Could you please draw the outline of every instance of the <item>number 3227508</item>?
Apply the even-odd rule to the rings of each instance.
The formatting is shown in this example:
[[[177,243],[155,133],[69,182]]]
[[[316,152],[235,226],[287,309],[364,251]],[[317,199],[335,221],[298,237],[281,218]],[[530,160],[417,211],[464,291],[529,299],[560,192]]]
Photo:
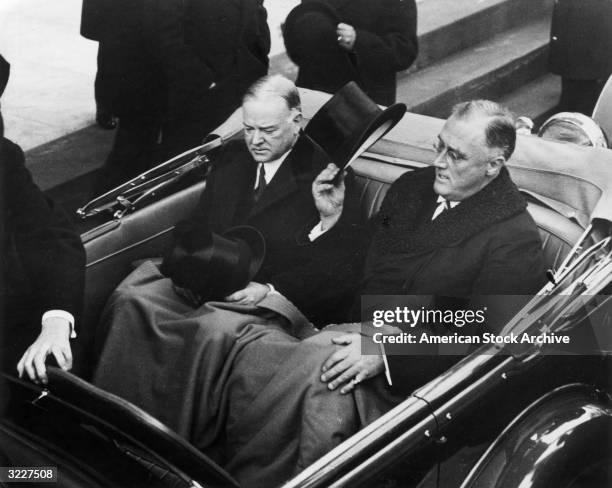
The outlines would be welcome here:
[[[0,481],[6,482],[30,480],[45,481],[57,481],[57,467],[42,467],[38,468],[22,467],[14,468],[0,468]]]

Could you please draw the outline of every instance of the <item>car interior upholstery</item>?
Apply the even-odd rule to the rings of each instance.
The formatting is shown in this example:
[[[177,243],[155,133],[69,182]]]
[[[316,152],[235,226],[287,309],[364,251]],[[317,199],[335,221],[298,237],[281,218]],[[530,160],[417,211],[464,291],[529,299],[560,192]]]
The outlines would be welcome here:
[[[135,261],[150,257],[159,257],[170,243],[174,223],[191,214],[206,183],[202,182],[167,197],[119,220],[109,222],[82,235],[88,255],[86,287],[86,303],[84,321],[88,328],[97,321],[106,300],[112,291],[131,270]],[[424,164],[417,162],[410,166],[379,160],[374,154],[369,157],[361,157],[352,164],[359,191],[363,219],[367,220],[377,212],[392,182],[405,172]],[[530,199],[528,209],[540,229],[546,261],[550,269],[558,266],[572,246],[577,241],[583,230],[574,220],[567,218],[543,204]]]

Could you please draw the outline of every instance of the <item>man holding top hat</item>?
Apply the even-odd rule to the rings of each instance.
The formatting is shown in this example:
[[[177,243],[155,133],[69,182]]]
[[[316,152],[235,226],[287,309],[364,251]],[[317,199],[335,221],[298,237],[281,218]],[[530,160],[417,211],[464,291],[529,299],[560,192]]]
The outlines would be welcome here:
[[[149,260],[127,277],[110,298],[102,318],[102,330],[107,330],[93,382],[102,388],[127,399],[151,413],[201,449],[214,449],[228,417],[227,402],[230,391],[248,396],[252,390],[230,384],[231,365],[251,341],[282,342],[281,349],[272,356],[259,358],[267,363],[258,378],[263,379],[298,341],[317,332],[312,325],[344,320],[360,274],[364,248],[364,236],[359,221],[357,200],[350,173],[344,177],[339,171],[374,133],[381,137],[404,114],[405,106],[383,111],[360,91],[351,87],[340,97],[345,115],[338,127],[338,139],[317,142],[301,129],[302,118],[299,94],[292,82],[278,75],[261,78],[246,93],[243,100],[244,140],[229,141],[213,164],[198,210],[189,222],[177,225],[175,246],[159,268]],[[323,114],[310,121],[325,125],[333,124],[336,101],[332,99]],[[344,139],[350,140],[352,149],[342,145]],[[330,154],[336,147],[344,147],[343,152]],[[354,113],[347,121],[347,110]]]
[[[407,172],[394,182],[372,224],[373,232],[359,293],[355,295],[354,323],[332,324],[298,343],[291,344],[276,336],[275,342],[262,340],[248,344],[234,362],[230,383],[241,386],[230,391],[230,403],[234,408],[227,423],[226,469],[243,485],[253,487],[279,486],[327,452],[456,362],[459,357],[439,354],[436,348],[412,356],[403,349],[399,355],[386,356],[372,338],[374,332],[399,334],[400,328],[376,328],[360,322],[363,297],[371,296],[383,310],[397,306],[399,294],[410,308],[417,310],[435,303],[435,307],[469,306],[471,297],[482,295],[517,295],[535,293],[545,282],[545,270],[538,229],[526,209],[526,202],[512,181],[505,165],[514,149],[516,135],[512,116],[507,110],[493,102],[478,100],[457,105],[436,140],[437,156],[431,167]],[[261,373],[267,368],[262,358],[278,358],[266,377]],[[385,375],[385,356],[388,367]]]
[[[396,101],[396,72],[409,68],[416,58],[418,50],[418,42],[416,33],[417,15],[415,0],[305,0],[290,12],[283,26],[283,34],[288,55],[300,68],[296,84],[299,86],[334,93],[349,81],[355,81],[375,103],[388,106]]]
[[[84,281],[85,253],[79,236],[64,213],[48,199],[36,185],[26,167],[23,153],[20,147],[4,137],[4,125],[0,114],[0,327],[0,357],[2,369],[13,372],[18,371],[20,376],[25,376],[38,383],[47,381],[45,364],[49,355],[64,370],[72,369],[74,355],[69,339],[77,337],[78,318],[82,308]],[[9,79],[9,63],[0,55],[0,96]]]
[[[247,90],[242,104],[244,140],[228,143],[212,169],[195,218],[199,222],[206,222],[213,232],[221,232],[233,225],[249,224],[263,233],[266,243],[266,257],[255,282],[227,296],[228,301],[246,304],[258,303],[273,288],[295,304],[313,323],[322,323],[326,316],[337,318],[359,272],[360,259],[355,237],[359,230],[358,206],[350,177],[340,180],[337,188],[326,183],[335,177],[339,170],[322,148],[301,132],[302,117],[299,94],[293,83],[280,75],[261,78]],[[346,210],[339,215],[334,207],[343,203],[336,200],[337,189],[348,185]]]
[[[437,155],[433,166],[404,174],[393,183],[376,218],[376,226],[366,260],[360,295],[409,295],[414,308],[432,306],[443,308],[451,300],[457,300],[465,307],[477,296],[527,295],[537,292],[546,281],[545,267],[538,228],[527,210],[527,202],[511,179],[505,164],[514,151],[516,139],[513,116],[508,109],[492,101],[474,100],[456,105],[434,144]],[[362,355],[361,340],[358,334],[346,334],[333,340],[342,347],[323,363],[321,380],[328,384],[329,389],[347,393],[362,381],[382,373],[384,364],[382,355]],[[389,356],[390,369],[387,373],[395,391],[406,394],[443,371],[457,359],[450,356],[443,358],[414,357],[403,355]],[[491,326],[496,312],[504,311],[490,307],[487,314],[487,326]]]

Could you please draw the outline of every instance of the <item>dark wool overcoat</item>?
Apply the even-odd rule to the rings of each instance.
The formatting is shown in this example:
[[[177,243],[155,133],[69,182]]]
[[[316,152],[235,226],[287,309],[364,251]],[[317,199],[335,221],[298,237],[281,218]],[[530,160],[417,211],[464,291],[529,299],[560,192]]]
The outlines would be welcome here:
[[[107,109],[120,116],[154,116],[179,122],[205,118],[211,121],[210,128],[215,127],[238,107],[245,89],[257,79],[267,73],[270,36],[266,21],[267,15],[261,0],[133,0],[129,2],[114,1],[105,3],[103,7],[93,5],[83,10],[82,35],[94,35],[100,42],[102,59],[99,68],[103,70],[111,106]],[[105,26],[100,29],[92,29],[90,17]]]
[[[338,315],[351,299],[357,285],[363,259],[363,229],[359,224],[358,204],[351,177],[347,178],[347,194],[342,218],[333,228],[312,242],[308,238],[309,233],[319,220],[319,213],[314,204],[311,188],[314,179],[328,163],[328,158],[315,148],[303,135],[298,140],[257,203],[253,205],[252,196],[257,165],[249,153],[243,140],[229,143],[215,165],[207,181],[195,219],[208,222],[213,232],[222,232],[235,225],[248,224],[260,230],[265,237],[267,248],[264,264],[254,281],[270,283],[301,310],[309,319],[317,323],[343,319]]]
[[[0,144],[0,215],[1,219],[0,246],[1,253],[0,274],[0,320],[2,324],[4,339],[2,344],[6,361],[18,359],[40,331],[41,314],[48,310],[59,309],[70,312],[78,319],[83,301],[85,254],[79,235],[74,230],[66,215],[48,199],[36,185],[24,163],[24,156],[20,147],[7,139],[1,139]]]
[[[337,10],[341,22],[349,24],[356,29],[356,41],[351,56],[356,66],[359,79],[352,80],[359,82],[366,93],[376,102],[383,105],[390,105],[396,101],[396,73],[409,67],[417,57],[418,45],[416,32],[417,20],[416,4],[414,0],[323,0]],[[314,74],[325,70],[333,72],[337,66],[317,66],[313,64],[302,64],[300,68],[297,83],[300,86],[334,92],[345,84],[350,79],[337,79],[334,85],[320,86]]]
[[[612,72],[612,0],[555,0],[551,30],[551,35],[549,67],[552,72],[567,78],[579,80],[585,80],[606,79]]]
[[[508,171],[504,167],[499,176],[477,193],[431,220],[437,204],[437,196],[433,189],[436,168],[430,167],[405,174],[392,185],[377,217],[377,226],[367,259],[361,295],[410,295],[406,302],[417,310],[422,306],[443,309],[468,306],[473,297],[492,296],[508,296],[507,303],[502,299],[498,314],[506,316],[505,306],[513,300],[512,295],[528,295],[537,292],[545,282],[545,266],[538,229],[526,208],[526,202],[510,178]],[[446,369],[459,359],[455,356],[444,356],[437,354],[433,347],[431,356],[406,354],[388,356],[395,389],[401,392],[410,392]],[[453,327],[451,332],[468,333],[463,330]],[[490,314],[487,321],[486,326],[492,325],[493,318]],[[419,354],[426,350],[419,345]],[[481,327],[476,334],[487,330]]]

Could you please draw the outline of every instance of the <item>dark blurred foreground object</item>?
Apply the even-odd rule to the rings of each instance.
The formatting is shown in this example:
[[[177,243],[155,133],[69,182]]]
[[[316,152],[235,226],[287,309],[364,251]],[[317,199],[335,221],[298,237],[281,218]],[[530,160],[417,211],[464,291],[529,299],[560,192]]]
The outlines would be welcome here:
[[[417,14],[415,0],[351,0],[303,0],[302,4],[293,9],[287,17],[283,32],[288,55],[300,67],[296,85],[303,87],[333,93],[350,81],[356,81],[367,94],[378,104],[389,105],[395,102],[396,92],[396,73],[409,67],[416,58],[418,50],[416,31]],[[351,50],[342,47],[343,40],[336,30],[339,22],[354,27],[356,36]]]
[[[612,72],[612,0],[555,0],[552,22],[549,64],[550,71],[562,77],[562,91],[558,111],[580,112],[590,116],[605,82]]]
[[[206,135],[228,117],[240,104],[242,95],[255,80],[267,73],[270,38],[262,0],[241,0],[233,2],[221,2],[214,0],[169,0],[157,2],[132,0],[125,2],[106,2],[103,11],[103,38],[100,42],[104,79],[104,92],[108,93],[106,109],[120,118],[113,148],[106,162],[104,180],[98,190],[108,189],[174,156],[200,144]]]
[[[546,139],[572,143],[584,146],[608,148],[608,142],[604,133],[600,126],[591,118],[581,113],[561,112],[552,116],[543,123],[538,132],[538,136]]]
[[[0,382],[5,380],[7,395],[10,399],[5,415],[0,417],[0,458],[7,465],[55,466],[57,477],[51,485],[57,488],[100,488],[105,487],[124,488],[145,487],[150,488],[209,487],[239,488],[238,484],[231,476],[194,447],[149,414],[123,399],[97,388],[70,373],[51,367],[49,371],[49,384],[44,390],[39,386],[0,373]]]
[[[96,121],[99,126],[107,130],[111,130],[117,128],[117,117],[112,114],[109,108],[112,104],[111,98],[112,96],[111,88],[107,81],[107,73],[109,69],[107,65],[109,61],[105,55],[105,41],[109,35],[112,35],[111,26],[108,21],[110,20],[105,16],[106,6],[109,2],[100,0],[83,0],[82,4],[80,33],[84,37],[94,41],[98,41],[97,70],[94,85],[94,93],[96,104]],[[116,4],[118,0],[114,0]]]
[[[35,184],[25,165],[24,156],[20,147],[3,137],[3,124],[0,112],[0,249],[1,253],[0,270],[0,325],[2,337],[0,352],[2,369],[9,368],[13,373],[19,359],[41,331],[41,318],[45,312],[59,310],[70,313],[78,320],[83,300],[85,253],[79,236],[73,229],[67,216],[49,200]],[[0,96],[4,91],[9,75],[9,65],[0,55]]]

